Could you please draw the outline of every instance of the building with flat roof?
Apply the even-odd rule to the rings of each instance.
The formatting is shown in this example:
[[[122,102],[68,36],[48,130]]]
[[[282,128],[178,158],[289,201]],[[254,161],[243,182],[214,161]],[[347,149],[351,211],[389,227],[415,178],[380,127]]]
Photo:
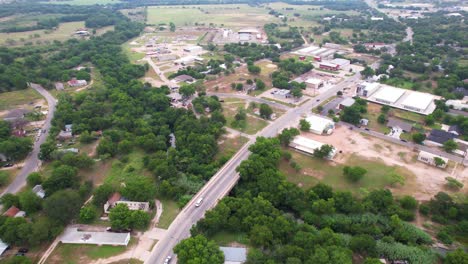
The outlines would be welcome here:
[[[199,53],[204,50],[203,49],[201,46],[187,46],[189,47],[185,47],[183,50],[184,52],[195,53]]]
[[[377,91],[372,95],[375,100],[382,103],[387,104],[394,104],[397,100],[401,98],[405,92],[404,90],[388,86],[383,86]]]
[[[320,69],[332,71],[338,71],[340,68],[341,67],[337,64],[329,62],[320,62],[319,67]]]
[[[224,254],[225,264],[241,264],[246,262],[247,258],[247,250],[246,248],[226,247],[220,247],[220,249],[223,253]]]
[[[67,228],[64,232],[60,239],[62,243],[67,244],[83,244],[106,245],[123,246],[127,246],[130,240],[130,233],[123,233],[105,232],[107,231],[101,232],[95,232],[81,231],[77,228]]]
[[[434,102],[435,98],[432,94],[416,92],[413,91],[403,100],[401,104],[402,104],[404,108],[410,110],[418,112],[423,112]]]
[[[320,149],[325,144],[317,141],[300,136],[296,136],[292,142],[290,143],[290,147],[291,147],[297,150],[306,154],[313,155],[313,154],[316,149]],[[335,148],[334,147],[332,151],[327,158],[328,159],[333,159],[337,152]]]
[[[335,128],[335,123],[331,119],[324,117],[316,115],[311,115],[306,118],[306,120],[310,125],[310,132],[321,135],[321,134],[325,133],[326,134],[330,134],[332,133],[334,128]]]
[[[380,84],[376,82],[371,83],[367,82],[363,82],[357,86],[357,94],[361,96],[368,97],[372,95],[380,86]]]
[[[418,160],[427,164],[429,164],[433,166],[436,166],[440,168],[444,168],[447,166],[448,160],[447,158],[424,151],[420,151],[418,155]],[[435,158],[437,158],[441,159],[444,163],[440,165],[437,166],[435,162]]]
[[[446,101],[446,105],[456,110],[468,110],[468,99],[463,98],[465,99],[461,100],[448,100]]]
[[[307,88],[318,89],[324,86],[324,81],[320,79],[316,78],[309,78],[305,80],[306,86],[307,84]]]
[[[391,117],[389,119],[388,117],[387,127],[396,128],[398,128],[405,132],[411,132],[413,125],[404,121]]]
[[[336,58],[334,59],[330,62],[335,64],[340,66],[338,67],[341,69],[342,69],[350,65],[351,63],[351,61],[346,59],[340,58]]]
[[[343,99],[339,104],[339,109],[343,109],[347,107],[349,107],[353,105],[354,105],[355,101],[356,100],[350,97],[347,97]]]

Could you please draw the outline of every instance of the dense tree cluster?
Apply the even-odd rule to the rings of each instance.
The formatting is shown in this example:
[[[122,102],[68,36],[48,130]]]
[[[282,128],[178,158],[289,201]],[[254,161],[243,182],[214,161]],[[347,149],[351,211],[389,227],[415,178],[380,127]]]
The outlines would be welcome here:
[[[205,216],[192,230],[193,235],[202,234],[209,237],[221,231],[246,234],[252,247],[249,251],[248,259],[249,263],[353,263],[353,254],[357,254],[365,258],[385,257],[392,260],[407,260],[411,263],[434,263],[436,256],[426,247],[432,243],[431,237],[423,231],[404,221],[408,214],[413,214],[417,206],[410,197],[397,201],[389,190],[373,190],[362,198],[356,198],[348,191],[334,191],[327,185],[319,184],[306,191],[287,181],[277,167],[282,156],[279,139],[258,138],[256,143],[249,148],[252,155],[237,168],[241,177],[231,196],[223,199],[213,210],[207,212]]]
[[[259,45],[255,43],[245,43],[241,44],[236,43],[224,44],[224,50],[235,55],[246,59],[247,60],[255,61],[264,58],[269,58],[275,61],[279,60],[279,51],[277,47],[272,45]]]
[[[32,150],[32,140],[26,136],[25,138],[17,137],[11,135],[11,128],[9,123],[5,121],[1,120],[0,123],[0,153],[6,156],[6,158],[12,160],[17,161],[22,159],[26,157],[28,153]]]
[[[281,45],[281,50],[288,51],[295,48],[302,46],[304,43],[304,41],[298,27],[289,27],[288,30],[279,29],[279,25],[274,23],[264,25],[264,29],[268,36],[269,44],[273,44],[277,43]]]

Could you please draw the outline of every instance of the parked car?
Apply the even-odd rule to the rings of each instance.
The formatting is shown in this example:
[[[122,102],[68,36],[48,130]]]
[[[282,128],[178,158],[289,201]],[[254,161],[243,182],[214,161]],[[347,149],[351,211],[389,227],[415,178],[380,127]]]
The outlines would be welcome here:
[[[403,139],[400,140],[403,142],[407,142],[407,140]]]
[[[365,128],[366,131],[370,131],[370,129],[369,128]]]
[[[25,254],[23,253],[16,253],[15,256],[25,256]]]
[[[167,264],[171,262],[172,256],[168,255],[170,256],[167,256],[164,262],[164,264]]]
[[[132,231],[131,229],[112,229],[111,227],[107,227],[106,230],[107,232],[120,233],[128,233]]]
[[[17,251],[20,253],[26,253],[30,250],[27,248],[21,248]]]
[[[7,163],[3,165],[3,167],[7,168],[5,167],[11,167],[14,165],[11,163]]]

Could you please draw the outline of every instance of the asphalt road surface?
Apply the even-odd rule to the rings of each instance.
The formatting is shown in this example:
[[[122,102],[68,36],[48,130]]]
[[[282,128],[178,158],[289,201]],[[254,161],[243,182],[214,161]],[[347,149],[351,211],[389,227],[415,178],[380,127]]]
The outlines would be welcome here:
[[[2,196],[8,193],[16,193],[22,189],[26,184],[26,179],[29,174],[33,172],[37,171],[41,164],[41,162],[38,157],[40,149],[40,145],[45,141],[49,133],[52,118],[53,118],[56,107],[57,100],[46,90],[40,85],[31,83],[30,87],[40,93],[47,100],[48,106],[48,113],[44,124],[42,128],[46,130],[44,134],[42,132],[38,140],[34,142],[33,150],[30,153],[26,158],[24,162],[23,166],[20,171],[17,175],[14,180],[4,191],[0,196]]]
[[[248,158],[249,154],[248,147],[255,142],[255,137],[250,140],[228,161],[192,199],[183,209],[172,223],[166,233],[165,237],[157,242],[148,258],[145,262],[147,264],[162,264],[167,256],[173,255],[173,248],[182,240],[190,236],[190,229],[195,224],[203,217],[206,211],[214,207],[220,199],[227,195],[237,182],[239,177],[236,170],[242,161]],[[339,91],[359,81],[361,75],[358,73],[333,87],[327,91],[304,103],[301,106],[291,109],[257,134],[256,136],[272,137],[278,134],[283,129],[289,127],[296,126],[300,118],[306,116],[315,107],[324,101],[333,96]],[[203,202],[199,207],[195,207],[196,201],[203,196]],[[177,260],[173,259],[174,263]]]

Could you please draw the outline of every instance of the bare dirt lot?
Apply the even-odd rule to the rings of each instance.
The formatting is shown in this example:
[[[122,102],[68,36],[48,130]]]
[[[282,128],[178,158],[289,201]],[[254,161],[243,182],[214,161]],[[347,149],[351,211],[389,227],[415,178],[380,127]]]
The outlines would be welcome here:
[[[461,166],[454,166],[453,164],[444,170],[427,165],[416,160],[417,153],[411,149],[384,141],[350,130],[345,127],[341,126],[336,128],[332,135],[328,136],[324,136],[308,133],[303,134],[307,137],[324,143],[331,144],[338,150],[343,152],[335,157],[334,161],[338,163],[345,163],[351,155],[355,154],[370,159],[380,159],[386,164],[391,166],[396,165],[401,166],[412,172],[416,177],[414,183],[409,182],[404,186],[392,190],[399,195],[412,194],[417,200],[428,200],[439,191],[444,191],[445,178],[451,176],[468,185],[468,168]],[[461,192],[467,192],[466,186]]]

